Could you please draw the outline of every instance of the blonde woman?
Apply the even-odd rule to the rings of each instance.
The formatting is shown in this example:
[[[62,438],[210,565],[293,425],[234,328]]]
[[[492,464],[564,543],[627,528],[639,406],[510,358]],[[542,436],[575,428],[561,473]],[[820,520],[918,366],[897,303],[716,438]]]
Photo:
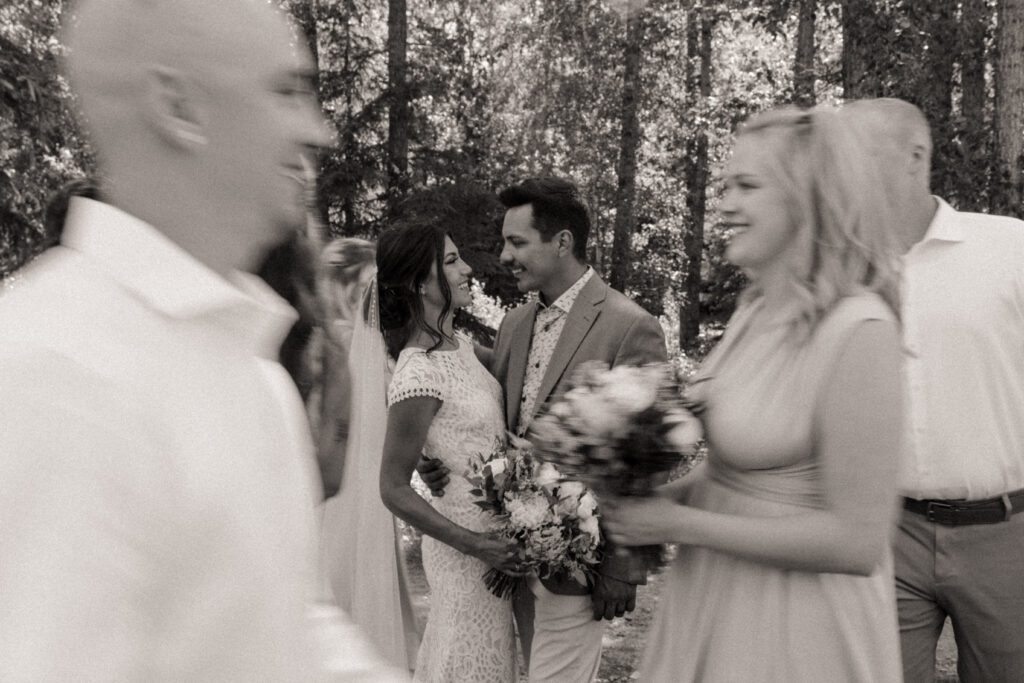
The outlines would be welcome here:
[[[346,612],[382,656],[393,666],[407,671],[413,668],[419,643],[401,549],[400,534],[393,517],[380,500],[377,489],[384,441],[365,425],[377,419],[367,395],[378,394],[381,411],[391,368],[383,366],[367,377],[352,371],[368,361],[366,349],[360,347],[353,334],[356,325],[361,325],[360,301],[376,271],[374,243],[354,238],[338,238],[327,244],[322,256],[326,276],[322,293],[328,318],[324,326],[322,401],[319,413],[318,451],[328,498],[324,505],[321,547],[323,570],[337,604]],[[351,398],[361,391],[366,402],[358,406]],[[358,384],[374,383],[369,393]]]
[[[615,542],[631,545],[670,542],[680,544],[676,564],[667,576],[641,668],[643,681],[899,681],[901,676],[890,543],[897,508],[895,482],[901,416],[898,325],[893,310],[894,254],[885,195],[854,135],[831,109],[783,109],[756,116],[741,129],[725,177],[722,217],[733,233],[726,257],[745,270],[751,281],[722,341],[704,363],[692,388],[692,398],[700,403],[711,452],[707,461],[686,477],[663,488],[661,497],[606,504],[606,524]]]
[[[318,394],[311,397],[308,403],[310,418],[317,436],[317,449],[326,496],[331,497],[339,490],[344,472],[345,454],[350,419],[351,383],[348,361],[353,329],[360,300],[375,272],[374,261],[376,250],[372,242],[356,238],[337,238],[328,243],[322,254],[322,274],[321,297],[326,316],[314,353],[320,361]]]

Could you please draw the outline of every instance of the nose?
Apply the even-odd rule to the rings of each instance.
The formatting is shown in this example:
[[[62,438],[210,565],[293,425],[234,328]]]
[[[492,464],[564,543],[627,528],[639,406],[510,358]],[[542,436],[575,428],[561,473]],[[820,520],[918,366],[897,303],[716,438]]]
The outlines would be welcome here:
[[[506,266],[511,264],[513,260],[512,256],[509,252],[509,248],[507,243],[503,248],[499,257],[499,261]]]
[[[326,120],[320,107],[316,100],[311,98],[306,108],[307,113],[302,124],[301,143],[308,147],[315,149],[335,146],[336,141],[336,132],[333,126]]]
[[[724,191],[719,206],[719,210],[722,215],[727,217],[732,215],[736,212],[735,203],[735,193],[731,187],[727,187]]]
[[[473,268],[469,264],[464,262],[464,266],[463,271],[466,278],[470,278],[473,274]]]

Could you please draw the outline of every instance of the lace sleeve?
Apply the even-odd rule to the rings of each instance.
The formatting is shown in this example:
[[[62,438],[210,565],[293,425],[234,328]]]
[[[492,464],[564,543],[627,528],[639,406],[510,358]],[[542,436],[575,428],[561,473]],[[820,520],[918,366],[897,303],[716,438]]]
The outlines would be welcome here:
[[[388,390],[388,407],[407,399],[417,397],[430,397],[445,401],[448,393],[447,378],[441,366],[425,352],[417,351],[399,360]]]

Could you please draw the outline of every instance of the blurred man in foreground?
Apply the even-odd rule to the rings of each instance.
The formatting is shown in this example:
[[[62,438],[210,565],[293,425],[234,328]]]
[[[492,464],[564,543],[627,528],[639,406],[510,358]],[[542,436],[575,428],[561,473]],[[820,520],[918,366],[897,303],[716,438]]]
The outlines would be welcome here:
[[[302,220],[303,156],[330,139],[309,84],[311,64],[283,18],[265,0],[87,0],[71,9],[68,70],[101,165],[104,202],[72,198],[61,243],[26,268],[15,286],[0,296],[0,386],[5,406],[0,439],[0,680],[380,680],[388,677],[335,610],[309,607],[316,594],[314,505],[319,493],[309,435],[295,387],[274,358],[296,314],[250,272],[268,247],[282,240],[281,228]]]

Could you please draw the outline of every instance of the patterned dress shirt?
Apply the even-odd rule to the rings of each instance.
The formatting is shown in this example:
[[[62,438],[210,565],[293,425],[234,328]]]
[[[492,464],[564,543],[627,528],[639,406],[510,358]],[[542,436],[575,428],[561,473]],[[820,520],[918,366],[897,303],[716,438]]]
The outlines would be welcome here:
[[[584,274],[548,307],[538,298],[539,307],[533,328],[516,433],[521,436],[525,434],[531,423],[540,385],[546,372],[555,347],[564,327],[566,319],[581,291],[593,275],[594,271],[589,266]]]

